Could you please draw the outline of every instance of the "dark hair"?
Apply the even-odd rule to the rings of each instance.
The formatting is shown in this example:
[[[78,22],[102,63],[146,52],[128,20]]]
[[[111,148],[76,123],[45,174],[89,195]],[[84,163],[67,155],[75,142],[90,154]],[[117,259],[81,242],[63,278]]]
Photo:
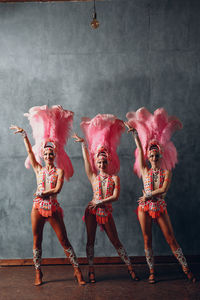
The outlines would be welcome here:
[[[155,144],[153,144],[149,147],[149,151],[154,150],[159,151],[159,147]]]
[[[54,148],[50,145],[45,145],[43,149],[43,154],[44,154],[46,149],[49,149],[52,153],[53,151],[54,157],[55,155]]]
[[[107,158],[107,155],[105,151],[102,151],[98,153],[97,156],[97,157],[101,156],[105,156],[103,157]]]

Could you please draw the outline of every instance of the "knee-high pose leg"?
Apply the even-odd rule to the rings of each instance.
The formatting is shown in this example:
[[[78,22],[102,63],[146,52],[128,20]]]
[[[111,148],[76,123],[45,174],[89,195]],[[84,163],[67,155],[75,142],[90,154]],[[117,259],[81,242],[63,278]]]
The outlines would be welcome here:
[[[95,281],[94,268],[94,245],[96,233],[97,224],[96,220],[96,216],[89,213],[89,212],[86,208],[85,217],[85,219],[87,234],[86,254],[87,256],[89,268],[89,279],[91,283],[94,283]]]
[[[48,220],[55,232],[59,241],[62,246],[67,257],[69,258],[70,262],[74,268],[77,268],[79,266],[73,249],[68,239],[66,230],[64,222],[62,217],[61,215],[58,211],[54,213],[53,216],[48,218]]]
[[[138,280],[138,277],[136,277],[135,273],[134,273],[132,265],[129,257],[124,247],[120,241],[118,235],[116,227],[114,220],[112,216],[110,216],[109,219],[108,223],[107,223],[104,225],[103,226],[106,233],[109,239],[115,248],[118,254],[122,260],[126,265],[132,278],[133,279]]]
[[[43,230],[45,222],[45,219],[39,214],[38,210],[37,210],[33,208],[31,214],[32,229],[33,235],[33,260],[36,272],[35,281],[35,285],[40,285],[42,282],[42,276],[41,267],[42,247],[42,242]]]
[[[63,248],[66,255],[69,259],[74,269],[74,275],[77,279],[80,285],[84,285],[86,283],[85,282],[82,277],[81,271],[80,270],[78,261],[72,246],[69,241],[67,235],[66,229],[65,226],[61,212],[57,211],[53,214],[53,216],[48,218],[48,220],[55,232],[57,236],[59,241]]]
[[[172,251],[174,255],[179,262],[182,268],[184,273],[187,275],[188,279],[194,280],[193,279],[195,278],[189,269],[185,256],[183,254],[182,250],[180,246],[176,240],[173,230],[173,228],[168,214],[166,211],[166,213],[161,215],[157,220],[158,223],[162,231],[164,236]]]
[[[144,248],[146,259],[150,272],[149,281],[152,283],[154,283],[154,261],[152,247],[152,219],[147,212],[146,212],[139,210],[138,211],[138,216],[142,232],[144,241]]]

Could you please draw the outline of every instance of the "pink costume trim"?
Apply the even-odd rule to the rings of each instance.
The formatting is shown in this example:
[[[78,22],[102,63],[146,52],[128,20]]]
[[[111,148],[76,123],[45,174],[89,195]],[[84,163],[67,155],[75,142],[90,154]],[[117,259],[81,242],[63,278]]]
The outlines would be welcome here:
[[[138,209],[139,210],[146,212],[148,212],[150,216],[154,219],[155,219],[161,215],[159,214],[165,213],[167,205],[164,199],[160,196],[158,196],[154,197],[150,198],[152,199],[146,200],[144,204],[139,204]],[[152,169],[150,169],[147,174],[144,181],[144,189],[146,193],[154,191],[153,190],[153,174]],[[160,177],[160,181],[159,188],[161,188],[164,182],[165,174],[166,176],[166,170],[160,169],[159,172]]]
[[[112,204],[110,203],[106,203],[108,204],[104,204],[104,207],[98,207],[97,209],[93,209],[86,208],[86,212],[88,209],[90,214],[96,215],[96,220],[99,226],[100,225],[105,224],[108,222],[109,218],[112,214],[113,209],[112,208]],[[102,189],[100,176],[99,174],[96,178],[96,182],[93,187],[93,198],[99,200],[103,200],[102,195]],[[112,196],[115,185],[114,180],[113,182],[112,176],[108,176],[108,179],[106,193],[105,198]]]
[[[33,207],[36,208],[43,217],[47,217],[52,216],[53,213],[57,211],[61,212],[61,213],[63,217],[63,211],[59,204],[55,195],[54,196],[50,196],[47,198],[37,197],[33,199]],[[54,167],[49,173],[48,171],[44,166],[39,173],[38,178],[38,186],[37,191],[40,192],[45,191],[45,184],[47,180],[49,181],[51,189],[56,187],[57,180],[58,176],[57,173],[57,169]]]

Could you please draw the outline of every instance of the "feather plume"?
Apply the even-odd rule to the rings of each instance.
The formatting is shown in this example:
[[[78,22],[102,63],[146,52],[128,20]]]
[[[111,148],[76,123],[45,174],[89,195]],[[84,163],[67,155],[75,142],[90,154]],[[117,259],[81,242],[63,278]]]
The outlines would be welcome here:
[[[90,159],[93,172],[98,173],[95,164],[95,156],[99,147],[104,146],[107,150],[111,159],[110,160],[108,166],[108,171],[110,174],[114,174],[118,173],[120,168],[120,164],[119,159],[117,153],[117,147],[119,144],[121,135],[124,130],[124,123],[113,115],[109,114],[99,114],[92,119],[87,118],[83,118],[81,124],[81,128],[86,138],[90,155]]]
[[[72,127],[73,121],[73,112],[64,109],[58,105],[53,106],[49,108],[47,105],[32,107],[29,112],[24,114],[28,119],[32,128],[33,137],[35,141],[35,144],[32,149],[38,162],[41,163],[42,153],[42,145],[50,140],[54,141],[57,149],[56,152],[56,161],[58,168],[64,169],[65,175],[65,179],[69,181],[69,178],[73,176],[73,167],[70,159],[64,149],[64,147],[70,135]],[[25,163],[26,168],[30,168],[30,161],[27,156]]]
[[[155,114],[151,114],[146,108],[142,107],[135,112],[128,112],[126,116],[128,120],[129,125],[137,130],[143,149],[145,159],[147,159],[148,146],[151,140],[156,140],[163,150],[162,156],[161,166],[162,168],[170,170],[175,167],[175,165],[177,162],[177,153],[176,149],[174,145],[170,140],[173,132],[182,128],[182,124],[178,118],[174,116],[169,116],[164,108],[159,108],[153,112]],[[141,178],[141,174],[139,166],[139,153],[137,148],[135,152],[135,157],[134,172]]]

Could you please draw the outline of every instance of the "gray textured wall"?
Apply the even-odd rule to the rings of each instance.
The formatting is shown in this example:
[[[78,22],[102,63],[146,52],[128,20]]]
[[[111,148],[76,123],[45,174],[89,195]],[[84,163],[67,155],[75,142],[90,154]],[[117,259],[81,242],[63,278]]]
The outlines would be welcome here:
[[[31,106],[60,104],[65,108],[75,112],[74,129],[80,134],[79,124],[82,116],[92,117],[99,113],[112,113],[125,120],[126,111],[135,110],[142,106],[146,106],[151,111],[163,106],[171,114],[177,115],[182,121],[184,126],[183,130],[175,134],[174,139],[179,155],[179,163],[175,169],[172,184],[167,197],[168,208],[177,238],[186,254],[199,254],[200,243],[199,238],[200,219],[199,214],[199,197],[200,193],[198,173],[200,155],[199,140],[200,45],[200,4],[198,0],[140,0],[106,1],[97,2],[98,17],[101,24],[98,30],[92,30],[88,25],[91,19],[92,3],[32,3],[0,4],[0,98],[1,102],[0,119],[0,143],[1,147],[0,174],[1,178],[0,211],[1,224],[0,231],[0,258],[27,258],[32,256],[32,237],[30,215],[32,204],[32,196],[35,190],[35,180],[33,171],[24,169],[24,161],[26,154],[21,136],[13,135],[8,129],[11,123],[24,127],[30,135],[31,129],[23,115]],[[130,255],[143,255],[143,241],[136,215],[133,211],[136,207],[136,201],[141,193],[142,183],[132,172],[134,144],[130,136],[124,134],[119,149],[121,164],[121,195],[119,201],[114,204],[114,216],[120,237]],[[85,256],[85,244],[86,236],[85,227],[81,219],[86,205],[92,196],[91,188],[84,172],[80,146],[69,140],[68,151],[76,172],[70,182],[65,184],[59,199],[64,211],[68,234],[78,256]],[[63,251],[49,225],[45,224],[43,252],[44,257],[63,257]],[[113,256],[117,254],[103,233],[98,230],[96,242],[96,256]],[[158,228],[154,225],[154,248],[157,255],[171,254]]]

